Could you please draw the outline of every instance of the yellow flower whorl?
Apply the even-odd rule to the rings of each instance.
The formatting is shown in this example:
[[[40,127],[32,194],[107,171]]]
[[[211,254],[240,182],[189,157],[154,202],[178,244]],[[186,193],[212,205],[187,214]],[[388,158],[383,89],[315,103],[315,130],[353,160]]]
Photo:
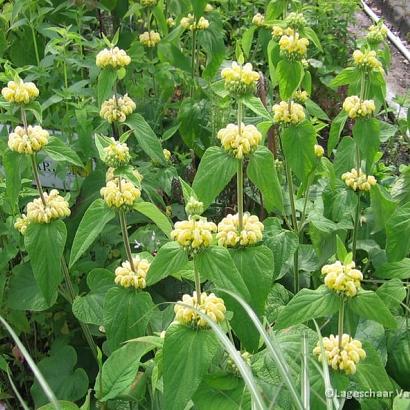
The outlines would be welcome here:
[[[362,360],[366,358],[366,353],[363,349],[360,341],[353,339],[349,334],[343,334],[342,338],[341,347],[339,349],[339,336],[330,335],[330,337],[325,337],[322,339],[326,362],[335,370],[342,370],[348,375],[354,374],[357,370],[356,365]],[[318,356],[318,360],[322,361],[322,354],[319,341],[313,351],[313,353]]]
[[[370,191],[371,187],[377,184],[375,177],[371,175],[367,176],[361,169],[357,170],[353,168],[350,172],[345,172],[347,173],[342,174],[341,178],[345,183],[349,187],[355,191],[359,190],[360,191]]]
[[[349,118],[354,119],[358,117],[367,117],[373,115],[376,109],[375,105],[374,100],[362,100],[357,96],[351,96],[346,98],[343,104],[344,111],[348,114]]]
[[[300,29],[304,27],[307,23],[305,18],[303,14],[301,13],[292,12],[287,15],[287,16],[285,20],[286,24],[290,27],[294,29]]]
[[[253,245],[262,240],[263,236],[264,225],[261,223],[256,215],[251,215],[246,211],[243,216],[243,226],[242,231],[239,232],[239,218],[238,214],[233,215],[229,213],[218,225],[218,231],[217,235],[218,245],[228,247],[234,247],[238,245],[247,246]]]
[[[147,31],[139,35],[139,41],[145,46],[151,48],[155,47],[159,42],[160,42],[161,38],[159,33],[152,30],[151,31]]]
[[[224,68],[221,72],[221,76],[224,81],[225,87],[232,95],[244,95],[252,92],[255,90],[257,82],[259,81],[260,77],[259,73],[253,70],[252,64],[248,63],[241,65],[236,62],[232,62],[231,67]]]
[[[144,7],[152,7],[156,6],[157,2],[157,0],[141,0],[141,5]]]
[[[176,304],[174,308],[175,316],[175,321],[181,324],[204,328],[208,327],[207,321],[201,318],[200,316],[193,308],[197,309],[208,316],[214,323],[220,323],[224,321],[226,309],[223,299],[218,297],[213,293],[208,294],[205,292],[201,293],[200,300],[200,304],[198,304],[197,293],[194,291],[192,296],[184,294],[180,303],[190,306],[183,306]]]
[[[119,47],[115,47],[110,49],[106,48],[102,50],[97,54],[96,59],[96,65],[101,68],[106,68],[110,67],[115,69],[127,66],[131,63],[131,59],[124,50],[117,48]]]
[[[103,102],[100,111],[100,116],[104,119],[110,123],[117,121],[124,122],[129,115],[136,109],[136,105],[132,99],[126,94],[122,97],[118,97],[114,96],[108,100]]]
[[[177,242],[183,247],[187,248],[194,251],[205,247],[209,247],[212,241],[212,233],[217,231],[217,226],[213,222],[209,222],[206,218],[190,217],[189,215],[188,220],[176,222],[174,226],[174,229],[171,233],[171,238]]]
[[[204,209],[203,203],[195,198],[191,196],[188,201],[185,207],[185,210],[188,216],[200,215],[203,213]]]
[[[367,50],[363,52],[360,50],[355,50],[353,53],[353,61],[356,66],[367,69],[372,70],[378,71],[384,74],[384,70],[381,62],[377,58],[376,51],[372,50]]]
[[[382,42],[386,39],[388,32],[388,31],[387,27],[379,22],[378,24],[371,25],[368,29],[367,39],[369,43],[377,44],[378,43]]]
[[[128,180],[116,178],[107,182],[105,187],[101,188],[100,193],[106,203],[109,207],[116,208],[128,208],[132,207],[135,201],[141,197],[141,191],[137,188],[130,182]]]
[[[309,42],[307,38],[300,38],[299,33],[295,32],[294,34],[288,35],[283,35],[279,41],[280,51],[284,56],[290,60],[300,60],[304,58],[307,53],[307,49]]]
[[[217,137],[221,142],[224,149],[232,154],[236,158],[240,159],[254,151],[262,140],[262,135],[254,125],[244,125],[242,122],[240,130],[237,124],[228,124],[226,128],[219,130]]]
[[[281,101],[279,104],[275,104],[272,108],[274,115],[274,122],[284,125],[287,125],[291,124],[295,125],[300,123],[300,122],[304,121],[306,116],[302,105],[292,102],[289,103],[285,101]]]
[[[29,223],[34,222],[34,223],[47,224],[56,219],[68,217],[71,213],[68,202],[62,197],[56,189],[52,189],[49,193],[44,192],[43,194],[46,205],[44,206],[41,198],[36,198],[31,202],[27,204],[27,218]]]
[[[48,142],[49,133],[40,126],[28,126],[26,130],[25,127],[17,126],[13,132],[9,134],[8,147],[13,151],[23,154],[32,154],[37,152],[41,150]]]
[[[125,288],[132,287],[139,289],[144,289],[146,286],[146,278],[150,265],[149,261],[140,257],[139,255],[132,256],[133,266],[134,270],[132,270],[129,260],[122,262],[121,266],[120,266],[115,269],[115,283]]]
[[[339,261],[337,261],[333,264],[322,266],[321,272],[324,277],[325,286],[334,291],[340,294],[342,294],[348,297],[352,297],[356,296],[357,292],[361,287],[361,281],[363,277],[362,273],[357,269],[355,269],[355,263],[351,262],[347,264],[343,264]]]
[[[5,100],[12,103],[23,104],[27,104],[34,100],[39,94],[39,90],[33,82],[25,82],[21,79],[17,81],[9,81],[6,88],[5,86],[1,91],[1,93]]]
[[[297,90],[297,92],[296,90],[292,96],[292,99],[296,102],[302,104],[306,102],[309,97],[307,91],[305,91]]]
[[[252,23],[258,27],[260,27],[264,26],[265,18],[264,14],[258,13],[253,16]]]
[[[23,236],[25,234],[30,222],[26,215],[22,213],[21,217],[17,218],[17,219],[14,225],[14,228],[20,232]]]
[[[104,163],[110,167],[116,168],[127,164],[130,160],[129,148],[126,144],[118,141],[111,137],[112,142],[113,143],[103,149],[104,153],[104,160],[103,158]]]
[[[201,16],[198,21],[199,22],[195,22],[195,18],[194,17],[190,12],[187,16],[182,18],[180,22],[180,25],[185,29],[187,29],[191,31],[200,30],[205,30],[209,28],[209,21],[203,17]]]

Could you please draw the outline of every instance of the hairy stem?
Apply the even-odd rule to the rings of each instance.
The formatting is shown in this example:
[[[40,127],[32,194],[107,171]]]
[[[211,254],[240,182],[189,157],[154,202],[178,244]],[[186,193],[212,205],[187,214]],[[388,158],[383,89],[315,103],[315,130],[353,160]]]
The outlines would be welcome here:
[[[124,245],[128,260],[130,264],[131,270],[135,272],[135,268],[133,262],[132,254],[127,230],[127,225],[126,220],[125,211],[121,210],[119,212],[119,217],[121,229]]]
[[[35,32],[33,24],[30,24],[30,28],[31,28],[33,42],[35,53],[37,66],[39,66],[40,62],[38,46]]]
[[[238,213],[239,231],[242,231],[243,227],[243,211],[244,191],[244,187],[243,164],[243,158],[237,160],[237,207]],[[238,101],[237,116],[237,120],[238,132],[240,136],[242,132],[243,107],[241,98]]]
[[[43,206],[46,207],[46,202],[44,197],[44,193],[42,187],[38,171],[36,159],[36,155],[35,153],[31,155],[30,154],[31,160],[33,173],[38,191],[42,202]]]
[[[339,350],[341,350],[342,342],[343,331],[344,325],[344,305],[345,301],[343,296],[340,296],[340,303],[338,319],[338,334]]]
[[[196,44],[197,34],[196,30],[192,30],[192,47],[191,54],[192,52],[191,59],[191,71],[192,83],[190,95],[192,97],[195,85],[195,79],[196,59],[196,50],[197,46]]]
[[[195,283],[195,287],[197,299],[198,308],[200,306],[201,300],[201,287],[200,274],[195,265],[195,257],[194,255],[193,261],[194,275]]]
[[[359,190],[357,197],[357,203],[355,217],[354,222],[354,226],[352,244],[352,253],[353,261],[355,261],[356,256],[357,238],[359,226],[360,214],[360,192]]]

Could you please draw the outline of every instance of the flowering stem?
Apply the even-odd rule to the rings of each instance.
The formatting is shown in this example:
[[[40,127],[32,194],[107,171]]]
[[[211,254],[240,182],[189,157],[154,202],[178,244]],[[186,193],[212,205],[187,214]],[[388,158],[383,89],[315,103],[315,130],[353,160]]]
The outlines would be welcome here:
[[[193,258],[194,280],[195,278],[195,287],[197,299],[197,303],[199,307],[200,306],[201,300],[201,289],[200,274],[195,265],[195,255]]]
[[[356,254],[357,235],[358,233],[360,214],[360,192],[359,190],[357,197],[357,203],[355,216],[354,225],[353,235],[352,244],[352,254],[353,260],[355,260]]]
[[[196,58],[196,38],[197,34],[195,28],[192,32],[192,48],[191,65],[191,69],[192,83],[190,95],[192,98],[195,82],[195,78]]]
[[[130,244],[127,230],[127,226],[125,213],[122,209],[119,212],[119,217],[122,235],[125,249],[130,266],[132,271],[135,272]]]
[[[33,42],[35,53],[37,65],[38,67],[40,63],[40,61],[38,47],[37,41],[33,24],[30,24],[30,26],[32,34]]]
[[[338,326],[338,334],[339,350],[341,350],[342,344],[343,329],[344,321],[344,303],[345,301],[343,296],[340,296],[340,305],[339,309]]]
[[[36,160],[36,154],[32,154],[31,156],[30,154],[33,172],[33,173],[38,191],[42,202],[43,206],[46,207],[46,202],[44,197],[44,193],[42,187],[38,171]]]
[[[242,231],[243,227],[243,204],[244,190],[243,163],[243,159],[241,158],[237,160],[237,201],[238,215],[239,231]],[[240,137],[242,130],[242,124],[243,110],[242,101],[240,98],[238,101],[237,117],[238,133]]]

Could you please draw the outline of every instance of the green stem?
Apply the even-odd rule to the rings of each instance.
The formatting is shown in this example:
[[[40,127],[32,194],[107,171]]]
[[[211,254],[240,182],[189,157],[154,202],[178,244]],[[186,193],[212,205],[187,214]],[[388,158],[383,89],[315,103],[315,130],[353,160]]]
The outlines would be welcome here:
[[[44,197],[44,193],[42,187],[38,171],[36,160],[36,154],[34,154],[30,155],[31,158],[32,168],[36,184],[43,206],[46,207],[46,202]]]
[[[196,58],[196,42],[197,32],[198,31],[194,30],[192,32],[192,48],[191,53],[192,51],[191,62],[191,71],[192,83],[190,95],[192,97],[194,89],[195,83],[195,74],[196,62],[195,64]]]
[[[237,203],[238,213],[239,231],[242,231],[243,227],[243,199],[244,195],[243,184],[244,181],[243,176],[243,159],[238,159],[237,162]]]
[[[304,222],[305,221],[307,204],[309,196],[310,189],[312,180],[311,176],[309,176],[306,189],[305,194],[303,209],[301,217],[299,224],[299,228],[298,229],[300,234],[302,230]]]
[[[37,67],[40,63],[40,61],[38,47],[37,41],[34,28],[32,24],[30,24],[30,26],[32,34],[33,42],[35,53],[37,65]]]
[[[359,190],[357,197],[357,203],[355,216],[354,225],[353,235],[352,244],[352,253],[353,261],[355,261],[356,254],[357,238],[359,226],[360,214],[360,192]]]
[[[201,289],[200,274],[195,265],[195,257],[194,255],[193,260],[194,275],[195,283],[195,287],[197,298],[197,302],[198,306],[200,306],[201,300]]]
[[[123,239],[124,245],[128,260],[130,264],[131,269],[135,272],[130,244],[127,230],[127,226],[125,213],[122,209],[119,212],[119,217],[120,223]]]
[[[339,351],[341,348],[342,344],[342,340],[344,325],[344,303],[345,301],[343,296],[340,296],[340,303],[338,319],[338,333]]]

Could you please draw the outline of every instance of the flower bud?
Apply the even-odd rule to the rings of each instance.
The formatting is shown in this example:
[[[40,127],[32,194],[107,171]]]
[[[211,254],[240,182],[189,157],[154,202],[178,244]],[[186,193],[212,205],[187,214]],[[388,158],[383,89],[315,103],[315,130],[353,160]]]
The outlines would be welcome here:
[[[188,216],[200,215],[203,213],[204,209],[203,203],[199,201],[195,198],[191,196],[188,201],[185,207],[185,210]]]

